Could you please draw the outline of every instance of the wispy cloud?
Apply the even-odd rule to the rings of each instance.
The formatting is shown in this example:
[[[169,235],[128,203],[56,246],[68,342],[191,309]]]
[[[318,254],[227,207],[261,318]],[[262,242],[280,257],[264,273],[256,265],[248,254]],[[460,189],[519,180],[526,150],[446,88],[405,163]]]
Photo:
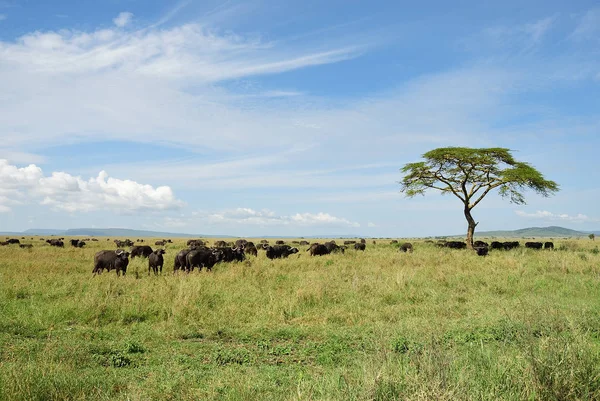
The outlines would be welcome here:
[[[126,26],[130,23],[133,18],[133,13],[129,12],[121,12],[118,16],[113,19],[113,22],[117,27],[122,28]]]
[[[237,225],[249,226],[280,227],[360,227],[359,223],[324,212],[314,213],[296,213],[288,215],[280,215],[268,209],[257,210],[250,208],[245,208],[242,207],[238,208],[211,212],[203,211],[195,212],[190,216],[174,217],[169,217],[165,218],[163,224],[171,227],[194,227],[199,223],[208,224],[214,226]]]
[[[518,216],[526,218],[538,219],[554,221],[577,222],[581,223],[586,222],[595,222],[600,221],[599,219],[590,218],[589,216],[580,213],[575,215],[561,214],[557,214],[547,211],[537,211],[533,213],[527,213],[520,210],[514,211]]]

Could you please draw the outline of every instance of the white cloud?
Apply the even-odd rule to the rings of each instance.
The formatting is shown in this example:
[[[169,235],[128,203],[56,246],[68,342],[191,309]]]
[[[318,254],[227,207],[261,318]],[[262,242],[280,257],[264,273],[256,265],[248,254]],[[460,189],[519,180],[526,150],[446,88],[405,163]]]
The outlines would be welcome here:
[[[44,175],[42,169],[33,164],[26,167],[20,168],[10,164],[7,160],[0,159],[0,210],[5,211],[10,210],[9,205],[14,203],[35,200],[41,204],[70,212],[87,212],[102,209],[124,212],[144,210],[167,210],[181,208],[184,204],[176,199],[170,187],[164,186],[154,187],[129,180],[123,180],[109,177],[107,173],[102,170],[97,177],[87,180],[62,172],[54,172],[49,176]]]
[[[368,222],[367,227],[372,228],[376,227],[378,226],[374,223],[370,222]]]
[[[297,213],[289,215],[279,215],[272,211],[266,209],[260,210],[256,210],[249,208],[237,208],[235,209],[226,210],[215,212],[194,212],[192,216],[192,221],[197,220],[214,225],[234,224],[239,225],[264,226],[286,226],[309,227],[360,227],[359,223],[353,222],[345,218],[334,216],[328,213],[321,212],[317,213]],[[167,224],[172,222],[168,220]]]
[[[113,19],[113,23],[118,27],[122,28],[129,24],[131,21],[133,17],[133,13],[129,12],[121,12],[117,17]]]
[[[586,215],[582,214],[573,215],[563,214],[557,214],[547,211],[537,211],[534,213],[527,213],[518,209],[515,213],[521,217],[539,219],[555,221],[580,222],[589,222],[598,221],[598,219],[593,219]]]

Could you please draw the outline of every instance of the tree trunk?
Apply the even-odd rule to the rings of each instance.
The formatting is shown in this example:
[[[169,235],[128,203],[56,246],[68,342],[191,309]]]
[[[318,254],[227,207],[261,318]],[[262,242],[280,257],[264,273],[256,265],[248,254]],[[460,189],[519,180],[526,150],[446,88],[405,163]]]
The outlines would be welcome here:
[[[471,210],[467,207],[465,207],[464,211],[465,217],[468,223],[467,240],[466,238],[467,248],[469,249],[473,249],[473,242],[475,227],[476,227],[478,223],[476,223],[471,214]]]

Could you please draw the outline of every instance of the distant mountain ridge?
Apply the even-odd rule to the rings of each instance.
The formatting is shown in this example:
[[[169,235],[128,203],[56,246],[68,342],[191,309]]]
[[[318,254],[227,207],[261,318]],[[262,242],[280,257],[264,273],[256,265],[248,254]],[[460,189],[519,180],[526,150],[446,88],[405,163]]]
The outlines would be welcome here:
[[[536,237],[587,237],[591,232],[586,232],[569,229],[557,226],[551,226],[547,227],[532,227],[515,230],[482,231],[474,233],[476,237],[513,237],[517,238]]]
[[[61,230],[49,229],[31,229],[21,232],[0,232],[1,235],[23,236],[30,235],[48,236],[53,235],[66,237],[71,236],[139,238],[191,238],[195,237],[214,238],[237,238],[236,236],[230,235],[217,235],[195,234],[173,233],[143,230],[139,230],[118,228],[107,228],[103,229],[95,228],[78,228],[76,229]],[[556,226],[548,227],[532,227],[515,230],[481,231],[476,231],[474,236],[479,237],[523,238],[532,237],[587,237],[592,233],[600,237],[600,231],[579,231]],[[362,237],[359,235],[320,235],[316,236],[302,236],[306,238],[357,238]],[[296,238],[298,237],[288,236],[267,235],[265,236],[252,236],[256,238]],[[465,233],[456,235],[440,236],[434,237],[464,237]]]

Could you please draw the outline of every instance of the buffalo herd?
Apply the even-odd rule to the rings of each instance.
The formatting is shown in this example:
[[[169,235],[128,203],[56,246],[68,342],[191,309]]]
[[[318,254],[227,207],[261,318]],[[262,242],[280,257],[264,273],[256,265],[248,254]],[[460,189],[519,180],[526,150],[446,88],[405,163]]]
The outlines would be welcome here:
[[[206,241],[198,239],[191,239],[187,241],[187,248],[179,251],[174,257],[174,272],[180,271],[191,272],[196,268],[200,271],[203,267],[209,272],[217,263],[240,262],[245,260],[248,255],[257,256],[259,250],[263,250],[268,259],[282,259],[298,253],[299,249],[286,244],[284,240],[277,240],[274,245],[270,245],[268,240],[262,240],[257,244],[244,239],[239,239],[234,242],[217,240],[212,247],[207,246]],[[100,274],[104,271],[116,270],[117,275],[125,275],[130,260],[137,257],[148,259],[148,273],[158,274],[163,272],[165,249],[154,249],[147,245],[136,245],[130,239],[122,240],[114,239],[117,250],[103,250],[96,253],[94,259],[93,275]],[[357,251],[365,251],[367,247],[366,240],[344,240],[342,247],[333,240],[322,243],[310,243],[306,241],[291,241],[294,245],[309,246],[306,250],[310,256],[320,256],[338,253],[344,254],[349,245]],[[472,248],[478,256],[486,256],[491,251],[507,251],[520,247],[520,243],[516,241],[508,241],[504,242],[494,241],[489,244],[483,241],[475,241]],[[435,242],[427,239],[423,244],[430,244],[438,247],[461,250],[468,248],[465,241],[450,241],[442,240]],[[543,242],[528,242],[523,245],[528,249],[538,250],[543,249],[554,250],[554,243],[549,241]],[[2,246],[15,244],[23,248],[33,248],[32,244],[21,244],[19,239],[8,239],[0,242]],[[99,241],[95,238],[86,240],[72,239],[67,242],[74,248],[82,248],[86,245],[86,241]],[[45,239],[50,246],[64,248],[65,244],[64,238]],[[413,244],[406,242],[397,247],[399,252],[412,253],[414,249]],[[156,246],[164,246],[173,242],[164,238],[155,242]],[[398,246],[399,242],[391,239],[390,245]],[[137,239],[136,243],[143,243],[143,239]],[[129,251],[122,249],[129,247]]]

